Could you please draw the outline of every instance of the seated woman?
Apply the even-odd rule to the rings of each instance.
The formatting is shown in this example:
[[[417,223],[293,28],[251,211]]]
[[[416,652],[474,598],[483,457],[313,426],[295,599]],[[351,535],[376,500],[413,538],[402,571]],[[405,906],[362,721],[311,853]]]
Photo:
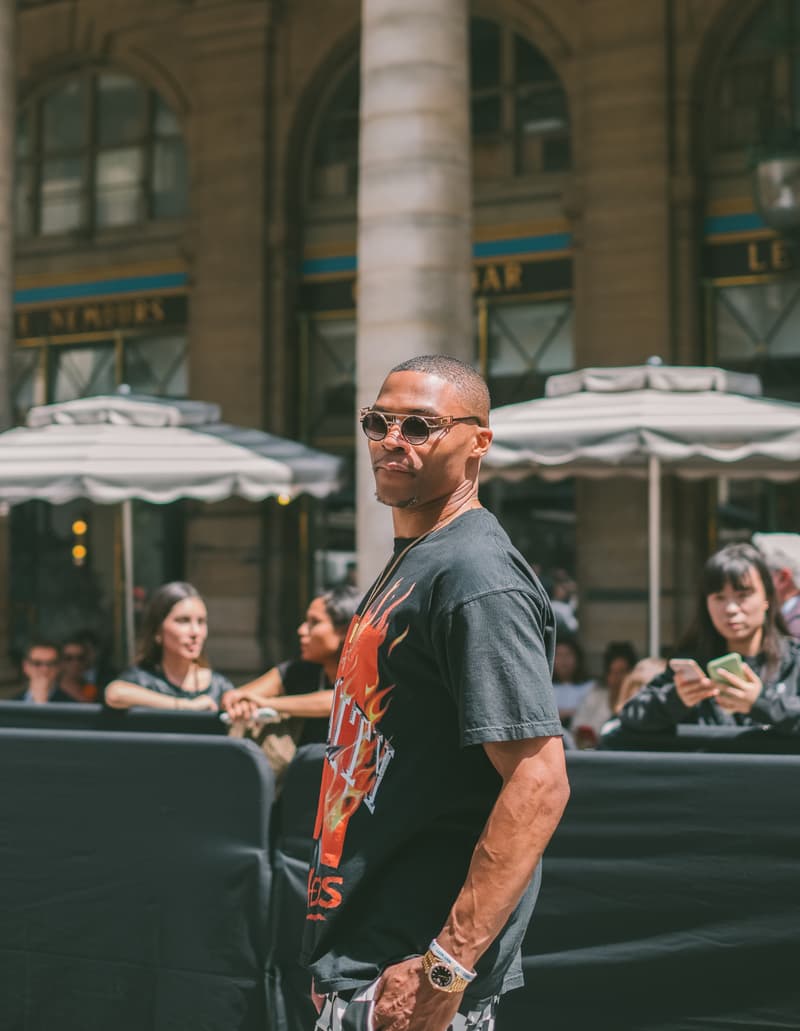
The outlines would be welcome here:
[[[135,665],[125,670],[106,687],[105,694],[106,705],[119,709],[141,706],[153,708],[204,711],[217,711],[223,693],[234,689],[229,680],[209,667],[204,651],[208,631],[206,607],[196,588],[188,583],[176,581],[160,586],[150,600],[144,614],[139,652]]]
[[[603,725],[611,718],[615,703],[623,683],[637,662],[637,654],[630,641],[612,641],[606,646],[603,657],[603,674],[601,680],[592,686],[591,690],[583,697],[572,718],[571,730],[578,748],[591,748],[596,745]]]
[[[800,645],[787,635],[769,570],[760,552],[750,544],[733,544],[713,554],[705,565],[699,590],[696,622],[669,668],[628,701],[618,713],[623,728],[639,731],[661,731],[686,723],[713,725],[770,726],[787,733],[800,733]],[[720,670],[720,680],[714,681],[705,674],[705,666],[711,660],[729,652],[736,652],[744,659],[743,676]]]
[[[553,684],[560,718],[565,728],[569,728],[576,709],[592,688],[594,682],[586,674],[583,652],[577,641],[573,637],[564,636],[557,641],[554,658],[553,677]]]
[[[77,635],[65,639],[62,644],[60,673],[56,682],[56,692],[51,700],[58,701],[62,700],[83,703],[97,702],[99,698],[97,686],[86,678],[87,660],[87,653],[82,639]]]
[[[304,723],[297,742],[297,746],[326,741],[336,670],[347,630],[362,594],[356,587],[342,586],[329,591],[313,599],[298,630],[301,658],[280,663],[256,679],[227,693],[223,699],[224,708],[233,719],[249,719],[260,706],[272,708],[282,717],[304,717]]]

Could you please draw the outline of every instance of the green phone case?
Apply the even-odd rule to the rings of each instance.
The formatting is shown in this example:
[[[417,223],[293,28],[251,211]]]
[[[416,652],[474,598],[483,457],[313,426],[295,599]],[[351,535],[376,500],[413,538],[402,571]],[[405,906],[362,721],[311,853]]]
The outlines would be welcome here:
[[[731,673],[735,676],[744,678],[744,663],[739,653],[732,652],[709,661],[707,666],[707,670],[709,678],[719,683],[727,684],[729,682],[716,675],[718,670],[724,669]]]

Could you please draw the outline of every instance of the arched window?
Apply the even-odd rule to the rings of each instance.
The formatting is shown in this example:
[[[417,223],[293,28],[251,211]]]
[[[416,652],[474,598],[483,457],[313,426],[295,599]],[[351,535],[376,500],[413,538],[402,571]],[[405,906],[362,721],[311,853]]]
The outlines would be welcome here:
[[[782,151],[786,147],[794,148],[800,138],[800,0],[765,0],[732,40],[707,85],[702,126],[706,215],[704,249],[704,292],[707,356],[710,363],[760,376],[765,395],[800,401],[800,277],[794,245],[771,230],[761,217],[754,199],[753,158],[760,152]],[[800,517],[800,493],[795,485],[777,485],[755,480],[730,480],[721,491],[717,518],[721,539],[736,539],[753,530],[794,530]]]
[[[537,48],[509,28],[483,18],[470,19],[470,65],[473,171],[476,181],[499,180],[545,172],[561,172],[570,168],[570,137],[567,98],[559,76]],[[359,115],[359,66],[356,60],[341,77],[320,117],[313,145],[309,195],[311,200],[355,198],[357,187]]]
[[[321,117],[313,151],[310,191],[312,199],[356,197],[358,166],[360,68],[356,60],[342,77]]]
[[[768,0],[742,31],[726,57],[716,91],[714,116],[710,121],[714,151],[718,153],[746,148],[761,144],[778,144],[786,142],[800,131],[800,0]]]
[[[566,94],[554,69],[533,45],[510,29],[488,19],[472,18],[470,25],[471,110],[474,178],[477,182],[535,173],[564,171],[570,167],[569,125]]]
[[[124,72],[88,70],[61,80],[29,100],[18,112],[16,151],[16,231],[18,238],[100,230],[183,216],[188,205],[186,149],[176,116],[158,95]]]

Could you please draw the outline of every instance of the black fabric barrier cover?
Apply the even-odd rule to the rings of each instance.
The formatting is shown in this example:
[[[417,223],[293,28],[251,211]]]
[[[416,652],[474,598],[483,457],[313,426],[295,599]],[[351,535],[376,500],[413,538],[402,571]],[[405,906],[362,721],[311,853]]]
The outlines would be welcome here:
[[[525,988],[508,994],[501,1004],[498,1031],[578,1031],[585,1028],[632,1031],[789,1029],[800,1027],[800,872],[800,757],[616,753],[572,753],[568,758],[573,797],[545,858],[542,892],[524,945]],[[304,909],[305,872],[320,766],[320,748],[300,750],[286,780],[275,854],[275,893],[281,897],[280,925],[301,927]],[[308,1031],[307,975],[298,968],[294,929],[273,955],[285,1003],[275,1030]]]
[[[271,875],[268,857],[269,814],[274,791],[271,772],[259,750],[248,741],[182,735],[69,732],[1,729],[0,746],[0,1029],[9,1031],[265,1031],[266,936]]]
[[[0,702],[0,727],[9,727],[58,730],[84,730],[159,733],[181,733],[223,735],[227,734],[227,727],[219,718],[218,713],[157,710],[138,707],[128,710],[115,710],[99,704],[51,703],[44,705],[10,701]]]
[[[705,725],[681,724],[671,729],[658,732],[633,731],[624,727],[615,719],[606,724],[598,742],[598,750],[647,751],[696,751],[738,754],[800,754],[800,737],[777,732],[774,728],[762,727],[709,726]]]

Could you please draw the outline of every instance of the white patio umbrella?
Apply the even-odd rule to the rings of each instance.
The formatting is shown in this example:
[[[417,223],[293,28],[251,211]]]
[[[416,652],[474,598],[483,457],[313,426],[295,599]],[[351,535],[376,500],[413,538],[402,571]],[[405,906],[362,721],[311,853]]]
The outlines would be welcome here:
[[[36,499],[58,504],[82,497],[101,504],[122,504],[125,631],[128,654],[132,655],[134,631],[132,595],[133,578],[132,499],[161,504],[184,498],[213,502],[237,495],[253,502],[280,495],[292,498],[304,492],[320,498],[339,489],[342,460],[277,436],[220,422],[220,407],[206,402],[161,399],[122,392],[117,395],[93,397],[33,408],[27,416],[27,426],[0,433],[0,501],[12,505]]]
[[[592,368],[549,378],[545,398],[497,408],[491,413],[495,439],[483,463],[483,479],[519,480],[534,474],[553,480],[570,476],[610,477],[622,475],[648,478],[649,588],[649,653],[660,654],[660,485],[662,470],[687,478],[717,477],[786,480],[800,478],[800,405],[761,397],[760,378],[709,367],[669,367],[653,361],[642,367]]]

